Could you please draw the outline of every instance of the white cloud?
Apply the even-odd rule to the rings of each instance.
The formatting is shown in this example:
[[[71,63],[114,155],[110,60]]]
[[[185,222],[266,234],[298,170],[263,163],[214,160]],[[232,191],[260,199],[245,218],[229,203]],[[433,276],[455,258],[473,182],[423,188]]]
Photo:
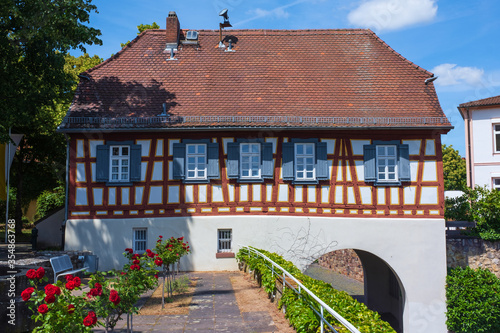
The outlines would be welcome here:
[[[430,71],[440,78],[435,81],[437,85],[446,86],[461,85],[465,85],[473,87],[479,87],[483,82],[484,70],[474,67],[462,67],[455,64],[451,64],[445,63],[435,67]]]
[[[267,10],[259,8],[249,11],[249,14],[254,15],[260,18],[262,17],[271,16],[278,19],[285,19],[289,17],[289,13],[282,7],[279,7],[272,10]]]
[[[368,0],[352,11],[348,15],[348,21],[353,25],[371,29],[378,32],[383,31],[396,30],[419,23],[427,22],[431,21],[435,18],[438,8],[434,0]]]

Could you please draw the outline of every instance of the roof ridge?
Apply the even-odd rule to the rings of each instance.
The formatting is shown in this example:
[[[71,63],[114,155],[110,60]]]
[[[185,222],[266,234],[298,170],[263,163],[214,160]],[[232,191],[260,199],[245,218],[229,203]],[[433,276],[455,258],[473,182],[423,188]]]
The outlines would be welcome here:
[[[493,96],[481,99],[471,101],[463,103],[460,104],[459,107],[475,106],[477,105],[479,106],[496,105],[500,104],[500,95],[496,95],[498,96]],[[487,102],[491,101],[492,100],[495,102],[491,102],[488,104],[481,104],[479,103]],[[498,103],[497,101],[496,103],[496,99],[499,99]]]

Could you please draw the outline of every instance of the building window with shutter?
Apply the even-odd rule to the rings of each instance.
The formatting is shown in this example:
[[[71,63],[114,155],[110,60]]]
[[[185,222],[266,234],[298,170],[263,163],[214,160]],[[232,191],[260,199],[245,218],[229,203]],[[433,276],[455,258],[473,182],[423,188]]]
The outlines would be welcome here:
[[[291,180],[297,184],[315,184],[322,180],[329,180],[327,154],[327,147],[325,142],[321,142],[317,139],[292,139],[291,142],[283,143],[282,164],[282,172],[284,180]]]
[[[295,143],[295,179],[299,181],[305,181],[316,180],[315,173],[315,156],[314,151],[315,145],[312,143]]]
[[[219,147],[218,143],[211,143],[208,139],[204,140],[192,140],[186,139],[179,143],[173,143],[173,179],[183,180],[184,183],[208,183],[212,179],[216,179],[220,178],[219,165]]]
[[[261,158],[260,143],[240,143],[240,158],[241,168],[240,179],[261,179]]]
[[[272,179],[274,176],[274,163],[272,143],[259,139],[239,139],[235,142],[231,142],[227,144],[227,162],[226,169],[228,179],[236,179],[240,182],[262,182],[266,179]]]
[[[186,169],[186,179],[195,180],[203,180],[207,179],[206,144],[186,144],[186,162],[187,160]]]
[[[133,229],[133,249],[135,253],[140,253],[138,254],[145,252],[145,251],[147,247],[147,228],[135,228],[137,229]]]
[[[96,147],[96,182],[105,182],[107,186],[127,186],[133,183],[141,180],[141,145],[136,145],[131,141],[115,142],[111,141],[104,145],[100,145]]]
[[[407,182],[411,181],[410,173],[409,152],[408,144],[400,144],[399,141],[374,141],[373,144],[364,146],[364,174],[365,182],[372,182],[376,185],[385,186],[398,186],[403,182]]]
[[[110,174],[111,176],[109,180],[119,182],[129,182],[129,156],[130,158],[129,151],[129,146],[110,146]]]

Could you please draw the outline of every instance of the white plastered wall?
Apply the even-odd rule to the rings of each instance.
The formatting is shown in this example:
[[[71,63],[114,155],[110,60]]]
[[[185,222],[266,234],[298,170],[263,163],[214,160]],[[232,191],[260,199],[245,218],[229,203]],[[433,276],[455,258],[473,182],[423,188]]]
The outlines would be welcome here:
[[[438,219],[373,219],[289,216],[261,216],[226,216],[89,220],[68,220],[66,228],[66,250],[91,250],[99,257],[99,270],[107,270],[113,268],[119,269],[125,262],[122,254],[125,248],[132,247],[132,228],[146,227],[148,235],[148,248],[153,248],[159,234],[165,237],[177,237],[184,236],[191,246],[193,252],[181,260],[181,269],[201,271],[224,270],[237,270],[237,263],[233,258],[216,259],[217,245],[217,229],[232,229],[234,253],[238,250],[238,244],[245,244],[283,254],[285,258],[294,262],[302,270],[315,259],[325,253],[342,249],[359,249],[372,253],[386,262],[393,270],[400,280],[406,293],[403,320],[405,333],[430,332],[446,332],[445,317],[445,298],[446,258],[444,220]],[[302,248],[309,249],[301,252]]]

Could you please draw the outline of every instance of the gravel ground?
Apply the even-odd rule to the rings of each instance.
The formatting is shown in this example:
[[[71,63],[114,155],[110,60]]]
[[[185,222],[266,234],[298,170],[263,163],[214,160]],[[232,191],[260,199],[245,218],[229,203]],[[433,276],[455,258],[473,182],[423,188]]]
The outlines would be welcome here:
[[[362,301],[364,298],[364,287],[363,283],[340,274],[331,270],[320,266],[316,264],[311,264],[304,272],[304,274],[313,278],[324,281],[331,284],[335,289],[345,291],[359,301]]]

